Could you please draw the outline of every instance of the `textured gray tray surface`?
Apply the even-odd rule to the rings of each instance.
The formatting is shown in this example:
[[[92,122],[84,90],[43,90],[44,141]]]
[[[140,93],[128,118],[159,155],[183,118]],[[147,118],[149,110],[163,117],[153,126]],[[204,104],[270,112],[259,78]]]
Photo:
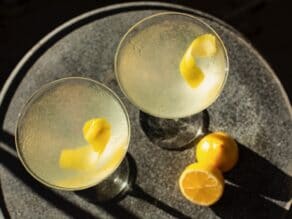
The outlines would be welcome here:
[[[210,130],[220,130],[228,132],[240,142],[240,151],[241,155],[239,163],[233,171],[226,175],[227,186],[223,197],[219,203],[210,208],[196,206],[189,203],[180,194],[177,182],[179,176],[186,165],[194,161],[195,157],[192,149],[181,152],[166,151],[151,143],[142,130],[139,121],[139,110],[130,103],[121,92],[114,77],[113,63],[115,51],[122,36],[135,22],[151,14],[161,11],[154,4],[147,9],[123,11],[102,16],[74,30],[59,40],[40,56],[28,70],[16,91],[7,111],[3,126],[4,132],[14,134],[18,113],[30,95],[44,84],[57,79],[70,76],[82,76],[103,82],[117,93],[125,104],[129,112],[132,125],[132,135],[129,152],[137,163],[137,176],[136,183],[147,194],[139,198],[129,195],[116,204],[108,206],[102,206],[91,203],[74,193],[57,191],[42,187],[29,176],[21,166],[14,154],[10,152],[8,144],[1,143],[1,161],[0,170],[2,187],[6,204],[12,218],[68,218],[72,217],[123,218],[173,218],[187,216],[195,218],[284,218],[289,207],[292,189],[291,177],[292,173],[292,137],[291,110],[281,86],[270,68],[254,49],[234,31],[206,14],[202,19],[208,23],[219,33],[226,45],[230,59],[230,74],[223,92],[219,98],[208,110],[210,117]],[[100,10],[90,14],[99,14]]]

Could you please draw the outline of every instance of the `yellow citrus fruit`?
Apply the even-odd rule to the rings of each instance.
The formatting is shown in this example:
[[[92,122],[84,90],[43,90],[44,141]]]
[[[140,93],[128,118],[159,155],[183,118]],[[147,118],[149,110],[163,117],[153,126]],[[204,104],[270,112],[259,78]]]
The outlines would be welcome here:
[[[82,146],[77,148],[67,149],[62,150],[60,155],[59,162],[59,166],[62,168],[83,171],[88,171],[92,169],[96,166],[95,164],[98,160],[99,155],[96,153],[91,145],[86,145],[88,146]]]
[[[187,199],[193,203],[204,206],[208,206],[213,204],[220,199],[223,193],[224,187],[224,179],[220,171],[215,167],[209,166],[202,163],[195,163],[186,167],[180,177],[179,181],[179,185],[182,195]]]
[[[88,121],[84,124],[83,131],[83,135],[86,141],[93,147],[96,152],[101,153],[102,153],[106,146],[110,138],[111,134],[111,127],[107,120],[103,118],[96,118]]]
[[[196,150],[196,157],[198,162],[213,166],[219,169],[224,172],[228,171],[234,167],[238,160],[238,148],[237,144],[233,138],[226,133],[220,132],[216,132],[209,134],[202,138],[197,145]]]

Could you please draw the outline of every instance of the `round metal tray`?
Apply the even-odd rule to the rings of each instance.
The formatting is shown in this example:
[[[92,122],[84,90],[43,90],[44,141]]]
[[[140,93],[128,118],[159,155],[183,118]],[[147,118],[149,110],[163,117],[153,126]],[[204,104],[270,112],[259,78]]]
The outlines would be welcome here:
[[[69,21],[50,33],[31,49],[18,64],[7,81],[0,94],[1,111],[0,116],[1,127],[0,162],[0,173],[3,198],[6,204],[6,214],[10,214],[11,218],[211,218],[284,218],[288,212],[292,189],[292,167],[291,163],[292,151],[291,139],[292,128],[290,103],[272,69],[251,45],[236,31],[228,25],[213,17],[198,11],[175,5],[150,2],[141,2],[115,5],[91,11]],[[137,21],[154,13],[173,10],[192,14],[201,18],[215,29],[226,44],[230,59],[230,74],[223,92],[216,102],[207,110],[210,118],[209,129],[213,131],[220,130],[230,133],[240,144],[240,159],[238,164],[230,173],[225,174],[226,186],[222,199],[212,207],[201,207],[190,203],[181,196],[177,183],[178,178],[184,167],[195,160],[193,149],[181,151],[166,151],[151,142],[141,128],[139,111],[122,94],[115,79],[113,69],[114,53],[123,34]],[[36,182],[24,169],[15,154],[14,133],[17,117],[24,103],[33,92],[48,82],[68,76],[82,76],[103,82],[117,93],[125,104],[129,112],[132,126],[132,137],[128,155],[132,158],[132,168],[137,170],[132,191],[119,201],[105,204],[96,204],[93,200],[87,199],[74,192],[63,192],[49,189]]]

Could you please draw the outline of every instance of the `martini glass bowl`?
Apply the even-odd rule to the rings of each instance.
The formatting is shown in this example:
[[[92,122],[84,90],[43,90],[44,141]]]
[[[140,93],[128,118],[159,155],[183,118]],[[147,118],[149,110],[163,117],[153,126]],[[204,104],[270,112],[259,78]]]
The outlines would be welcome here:
[[[182,149],[202,133],[204,122],[204,116],[201,112],[208,108],[218,97],[222,91],[228,75],[229,65],[227,52],[223,43],[218,34],[207,24],[198,18],[187,14],[174,12],[164,12],[144,18],[129,29],[122,39],[118,47],[115,58],[115,72],[117,80],[121,89],[130,102],[141,110],[140,117],[141,125],[145,133],[153,142],[159,146],[167,149],[176,150]],[[205,34],[211,34],[215,37],[216,43],[216,52],[214,56],[206,58],[197,58],[196,62],[204,74],[204,78],[198,87],[194,88],[190,87],[183,78],[180,73],[180,63],[187,49],[194,39]]]
[[[94,80],[78,77],[72,77],[54,81],[40,88],[28,101],[19,115],[16,133],[16,143],[18,155],[22,163],[28,172],[37,180],[50,188],[63,190],[74,191],[86,189],[92,187],[96,188],[96,195],[98,200],[106,199],[114,197],[126,187],[128,178],[127,163],[123,161],[128,149],[130,137],[130,124],[128,115],[125,107],[116,94],[104,85]],[[82,129],[85,122],[94,118],[105,118],[111,126],[111,136],[104,150],[101,154],[97,154],[84,138],[82,133]],[[69,167],[65,168],[60,165],[60,156],[64,150],[69,150],[71,154],[67,161],[70,162]]]

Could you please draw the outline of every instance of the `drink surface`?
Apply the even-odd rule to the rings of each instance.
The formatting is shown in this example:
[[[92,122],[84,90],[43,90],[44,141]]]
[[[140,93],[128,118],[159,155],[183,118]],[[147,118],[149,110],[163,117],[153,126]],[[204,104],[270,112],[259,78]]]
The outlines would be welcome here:
[[[46,185],[57,188],[75,190],[92,186],[96,184],[105,178],[115,170],[125,156],[127,150],[129,137],[129,129],[128,118],[123,107],[117,98],[106,88],[91,80],[79,79],[64,79],[57,81],[42,89],[29,101],[19,119],[17,133],[17,146],[20,157],[28,171],[39,180]],[[111,134],[110,139],[103,152],[100,156],[91,148],[83,137],[82,130],[84,123],[88,120],[96,117],[105,118],[111,125]],[[77,163],[75,168],[61,168],[59,161],[61,153],[66,149],[73,149],[78,149],[72,159],[80,157],[83,159],[82,164]]]
[[[204,79],[198,87],[192,88],[185,82],[180,73],[179,66],[184,54],[189,46],[195,38],[203,34],[209,33],[214,34],[213,30],[193,17],[181,14],[174,13],[157,15],[144,20],[134,26],[126,35],[122,41],[118,50],[116,58],[116,74],[123,92],[127,95],[129,99],[143,111],[152,115],[163,118],[179,118],[189,116],[203,110],[215,101],[222,89],[227,73],[228,64],[224,47],[216,35],[217,52],[214,56],[206,58],[197,58],[196,61],[198,65],[204,73]]]

